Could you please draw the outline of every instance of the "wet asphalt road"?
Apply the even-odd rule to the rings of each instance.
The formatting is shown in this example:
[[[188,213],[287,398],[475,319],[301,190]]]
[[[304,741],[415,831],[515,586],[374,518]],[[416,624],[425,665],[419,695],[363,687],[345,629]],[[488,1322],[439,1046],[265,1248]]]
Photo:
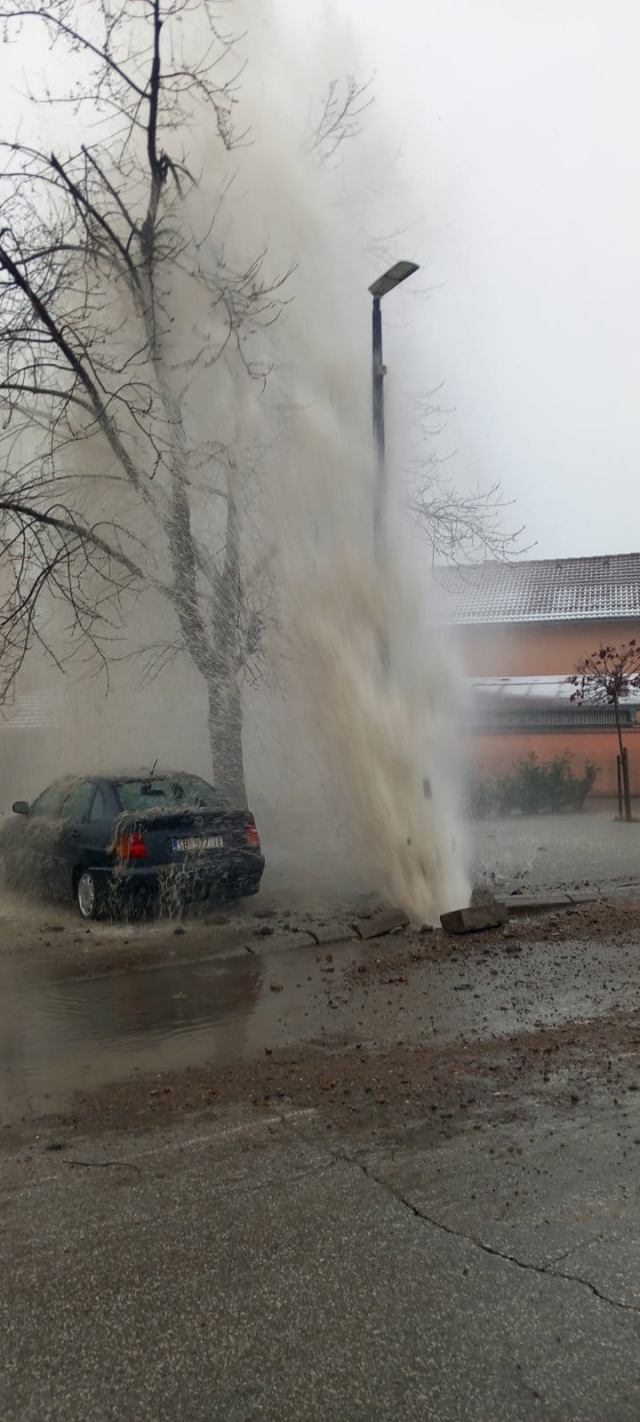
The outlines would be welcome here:
[[[471,1129],[433,1149],[418,1129],[393,1144],[333,1141],[311,1113],[221,1124],[201,1121],[155,1136],[108,1138],[67,1148],[63,1156],[38,1149],[5,1165],[2,1192],[4,1250],[11,1246],[11,1264],[3,1272],[1,1414],[25,1422],[80,1422],[135,1418],[141,1422],[370,1422],[538,1422],[636,1422],[640,1413],[640,1213],[637,1184],[640,1132],[640,1103],[624,1117],[515,1122],[478,1134]]]
[[[332,944],[330,966],[324,949],[281,947],[252,951],[221,960],[204,958],[93,978],[62,978],[54,965],[20,979],[0,972],[0,1122],[68,1107],[75,1090],[91,1091],[138,1073],[149,1075],[208,1064],[221,1068],[255,1060],[267,1048],[285,1048],[330,1037],[392,1045],[400,1039],[439,1045],[494,1039],[607,1015],[640,1003],[640,958],[635,940],[518,942],[516,926],[513,939],[483,952],[482,941],[473,949],[463,947],[447,961],[413,965],[409,993],[359,980],[346,987],[342,969],[400,947],[401,940],[379,940],[376,945]],[[561,914],[546,925],[559,931],[573,920]]]
[[[638,883],[640,879],[640,823],[617,824],[612,813],[583,812],[579,814],[526,816],[484,821],[468,826],[468,853],[474,868],[474,877],[494,876],[498,887],[509,890],[518,885],[533,892],[567,886],[597,886],[599,893],[623,883]]]
[[[521,1074],[517,1108],[445,1121],[434,1140],[434,1121],[359,1125],[335,1131],[319,1110],[283,1110],[257,1119],[223,1108],[145,1134],[131,1121],[126,1130],[85,1136],[51,1122],[34,1127],[30,1140],[0,1155],[0,1417],[22,1422],[355,1422],[637,1422],[640,1417],[640,1091],[629,1089],[620,1104],[605,1090],[584,1109],[561,1092],[543,1110]],[[431,1039],[478,1038],[636,1007],[640,982],[634,935],[626,940],[561,943],[485,961],[425,964],[425,983],[364,1004],[355,991],[342,1010],[347,1034],[370,1014],[370,1030],[381,1043],[406,1032],[412,1016]],[[109,980],[58,983],[55,971],[21,987],[23,1013],[4,1014],[4,1077],[54,1080],[56,1062],[71,1064],[71,1075],[99,1064],[125,1036],[145,1071],[145,1051],[192,1050],[200,1027],[210,1054],[217,1021],[197,1022],[183,965]],[[327,991],[313,1003],[320,966],[292,951],[281,992],[272,993],[273,958],[215,970],[229,973],[235,1009],[223,1013],[224,1051],[263,1050],[263,1031],[277,1041],[301,1040],[304,1020],[315,1034],[328,1012]],[[559,880],[544,855],[561,855],[565,820],[544,836],[539,820],[512,835],[509,872],[538,888]],[[563,882],[578,883],[594,874],[604,845],[599,827],[588,826],[588,841],[568,864]],[[636,826],[606,867],[610,882],[637,876]],[[489,844],[487,864],[504,851]]]

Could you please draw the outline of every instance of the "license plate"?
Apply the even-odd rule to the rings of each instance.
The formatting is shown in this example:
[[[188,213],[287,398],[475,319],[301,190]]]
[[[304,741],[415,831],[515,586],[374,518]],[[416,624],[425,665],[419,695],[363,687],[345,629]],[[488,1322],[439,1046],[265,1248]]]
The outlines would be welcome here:
[[[223,846],[223,839],[220,835],[211,837],[175,839],[172,840],[172,848],[174,852],[198,852],[216,849],[221,849]]]

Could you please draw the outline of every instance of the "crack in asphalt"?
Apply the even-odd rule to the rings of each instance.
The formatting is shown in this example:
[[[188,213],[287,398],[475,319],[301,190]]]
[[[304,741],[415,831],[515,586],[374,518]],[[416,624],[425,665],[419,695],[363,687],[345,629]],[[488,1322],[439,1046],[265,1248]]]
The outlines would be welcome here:
[[[523,1260],[486,1243],[479,1236],[455,1229],[427,1213],[391,1184],[377,1175],[365,1164],[345,1154],[337,1157],[361,1170],[365,1176],[383,1189],[415,1217],[448,1235],[466,1242],[485,1254],[502,1260],[525,1272],[533,1272],[548,1278],[559,1279],[578,1284],[589,1290],[594,1297],[612,1307],[640,1315],[640,1306],[625,1303],[602,1292],[588,1279],[582,1276],[557,1269],[554,1265],[538,1265]]]

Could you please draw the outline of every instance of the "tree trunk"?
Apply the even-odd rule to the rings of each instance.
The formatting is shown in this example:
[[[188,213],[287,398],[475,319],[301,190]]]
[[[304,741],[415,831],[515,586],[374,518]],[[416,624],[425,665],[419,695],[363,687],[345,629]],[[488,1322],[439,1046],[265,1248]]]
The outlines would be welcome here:
[[[618,701],[614,700],[614,706],[616,725],[620,751],[620,757],[624,798],[625,816],[626,821],[631,823],[632,817],[632,812],[627,752],[623,743]]]
[[[242,742],[242,715],[241,692],[238,676],[231,673],[226,680],[221,679],[208,683],[208,717],[214,786],[218,789],[228,809],[245,809],[248,803],[245,781]]]

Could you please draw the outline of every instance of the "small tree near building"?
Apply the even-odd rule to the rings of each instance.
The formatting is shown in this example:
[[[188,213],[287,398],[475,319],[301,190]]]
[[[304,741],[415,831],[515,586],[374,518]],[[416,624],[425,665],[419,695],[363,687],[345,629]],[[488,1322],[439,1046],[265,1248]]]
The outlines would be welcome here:
[[[575,675],[569,678],[576,688],[570,700],[580,704],[603,705],[613,707],[619,746],[619,754],[624,800],[624,811],[627,822],[632,819],[630,787],[627,752],[623,739],[620,706],[634,693],[640,691],[640,646],[635,638],[617,647],[607,646],[593,652],[578,664]]]

